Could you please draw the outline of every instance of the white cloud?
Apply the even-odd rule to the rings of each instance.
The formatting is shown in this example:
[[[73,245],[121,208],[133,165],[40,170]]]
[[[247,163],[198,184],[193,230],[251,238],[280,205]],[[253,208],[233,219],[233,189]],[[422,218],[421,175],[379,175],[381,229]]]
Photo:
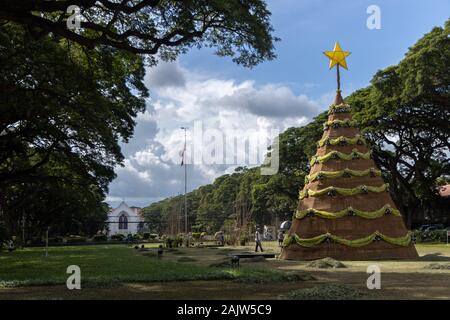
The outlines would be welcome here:
[[[152,93],[152,98],[148,104],[148,110],[137,117],[137,124],[134,136],[127,145],[122,146],[126,159],[125,166],[117,169],[117,179],[111,184],[109,198],[111,202],[124,198],[132,204],[139,202],[142,206],[142,199],[158,199],[182,193],[184,186],[184,170],[180,165],[180,153],[184,144],[184,132],[180,129],[181,125],[189,127],[188,144],[188,154],[193,140],[191,134],[195,121],[201,121],[205,130],[217,129],[221,132],[232,130],[267,132],[272,128],[281,132],[292,126],[300,126],[305,124],[322,110],[317,102],[310,100],[306,95],[296,95],[285,85],[271,84],[259,87],[254,81],[237,82],[231,79],[226,80],[214,78],[207,78],[203,75],[194,74],[181,67],[176,63],[165,63],[149,71],[146,77],[146,83]],[[193,189],[203,184],[211,183],[214,178],[222,174],[232,172],[232,168],[244,162],[231,167],[227,165],[207,165],[203,164],[189,165],[189,190]]]

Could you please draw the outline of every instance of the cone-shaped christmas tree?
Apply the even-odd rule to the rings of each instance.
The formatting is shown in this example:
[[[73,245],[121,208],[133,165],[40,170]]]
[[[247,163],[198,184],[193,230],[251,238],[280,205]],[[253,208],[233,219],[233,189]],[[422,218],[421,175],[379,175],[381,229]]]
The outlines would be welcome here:
[[[360,136],[357,124],[352,118],[350,106],[344,103],[340,92],[339,65],[347,69],[345,58],[351,53],[342,51],[337,42],[334,51],[324,53],[330,58],[330,68],[337,66],[338,88],[335,101],[330,107],[328,120],[324,125],[324,133],[318,144],[317,154],[311,159],[311,169],[305,180],[305,185],[299,194],[299,205],[294,215],[292,225],[284,240],[281,259],[310,260],[328,257],[344,260],[405,259],[417,258],[417,253],[401,215],[392,200],[388,191],[388,186],[383,180],[371,157],[371,153],[364,139]]]

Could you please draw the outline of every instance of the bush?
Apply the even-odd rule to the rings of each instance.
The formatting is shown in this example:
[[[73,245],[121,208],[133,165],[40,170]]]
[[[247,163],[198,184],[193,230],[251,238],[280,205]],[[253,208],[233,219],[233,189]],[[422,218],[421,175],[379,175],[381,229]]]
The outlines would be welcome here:
[[[115,234],[111,236],[111,240],[115,240],[122,241],[126,238],[125,237],[123,234]]]
[[[421,243],[442,242],[446,242],[447,240],[447,231],[448,230],[444,229],[443,230],[425,231],[421,231],[417,230],[413,231],[412,236],[412,240],[417,243]]]
[[[149,240],[150,238],[150,233],[146,232],[142,234],[144,235],[142,236],[144,240]]]
[[[246,246],[250,241],[249,237],[245,235],[241,235],[239,241],[240,245],[242,246]]]
[[[152,240],[154,240],[158,238],[158,234],[150,234],[149,238]]]
[[[137,240],[142,240],[143,238],[144,237],[140,234],[133,234],[132,236],[132,240],[139,241]]]
[[[58,237],[54,237],[48,238],[48,243],[50,244],[54,244],[63,243],[64,240],[63,237],[62,237],[56,236]]]
[[[79,236],[73,235],[72,235],[65,239],[67,244],[80,243],[85,243],[87,241],[86,237]]]
[[[108,240],[106,235],[100,234],[96,235],[94,235],[93,240],[94,241],[99,242],[106,241]]]
[[[192,235],[193,240],[198,241],[201,239],[201,234],[203,233],[199,232],[193,232]]]
[[[42,245],[44,243],[40,237],[32,237],[29,243],[32,245]]]
[[[162,240],[164,244],[165,247],[168,248],[172,248],[173,246],[174,239],[172,237],[165,235],[163,235]]]

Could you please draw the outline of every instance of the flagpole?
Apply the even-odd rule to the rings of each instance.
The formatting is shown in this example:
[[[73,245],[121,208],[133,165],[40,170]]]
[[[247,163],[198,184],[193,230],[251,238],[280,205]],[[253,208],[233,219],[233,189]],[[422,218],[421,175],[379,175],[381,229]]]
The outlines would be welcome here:
[[[187,236],[188,231],[187,214],[187,165],[185,159],[186,161],[186,133],[188,128],[186,127],[181,127],[182,130],[184,130],[184,148],[183,155],[184,175],[184,205],[185,225],[185,233]]]

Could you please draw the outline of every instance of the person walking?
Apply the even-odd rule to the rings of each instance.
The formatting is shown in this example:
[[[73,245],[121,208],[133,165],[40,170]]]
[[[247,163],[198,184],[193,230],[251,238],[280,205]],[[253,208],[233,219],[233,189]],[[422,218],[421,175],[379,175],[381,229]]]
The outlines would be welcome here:
[[[284,240],[284,233],[281,229],[278,233],[278,236],[277,237],[279,246],[281,247]]]
[[[258,252],[258,246],[260,249],[262,253],[263,251],[263,249],[261,243],[261,237],[260,230],[258,229],[256,229],[255,234],[255,241],[256,245],[255,246],[255,252]]]

